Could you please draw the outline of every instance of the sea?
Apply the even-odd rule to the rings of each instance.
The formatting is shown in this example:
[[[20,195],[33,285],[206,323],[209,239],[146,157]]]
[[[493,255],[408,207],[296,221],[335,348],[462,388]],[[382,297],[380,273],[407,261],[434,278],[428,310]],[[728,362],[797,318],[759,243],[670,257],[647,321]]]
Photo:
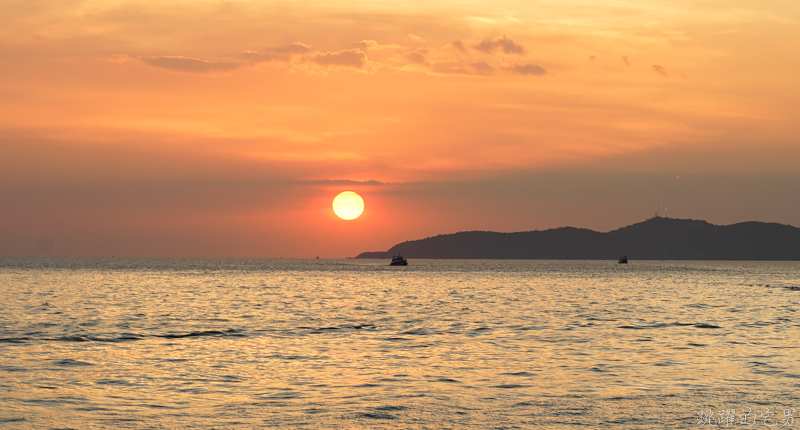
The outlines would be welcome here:
[[[621,265],[614,261],[488,260],[409,260],[408,267],[391,267],[385,260],[257,260],[79,258],[0,258],[0,428],[17,429],[596,429],[800,428],[800,341],[800,262],[636,261]]]

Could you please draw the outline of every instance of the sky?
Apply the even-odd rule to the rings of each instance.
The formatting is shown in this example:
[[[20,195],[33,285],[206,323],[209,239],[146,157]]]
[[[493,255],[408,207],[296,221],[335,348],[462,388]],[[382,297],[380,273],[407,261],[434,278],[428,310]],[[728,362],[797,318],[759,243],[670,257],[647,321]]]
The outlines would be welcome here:
[[[719,0],[402,1],[0,0],[0,241],[0,256],[346,258],[364,251],[384,251],[399,242],[461,231],[528,231],[570,226],[610,231],[654,216],[700,219],[719,225],[755,220],[800,226],[800,2]],[[335,217],[330,203],[340,191],[357,191],[365,201],[364,215],[348,222]]]

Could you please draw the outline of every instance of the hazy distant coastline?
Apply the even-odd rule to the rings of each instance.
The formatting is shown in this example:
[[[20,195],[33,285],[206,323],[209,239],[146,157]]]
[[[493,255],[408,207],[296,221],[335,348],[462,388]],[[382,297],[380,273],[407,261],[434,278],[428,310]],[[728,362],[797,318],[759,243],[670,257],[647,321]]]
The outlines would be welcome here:
[[[706,221],[655,217],[648,220],[605,233],[571,227],[565,227],[541,231],[506,233],[476,231],[448,234],[400,243],[385,252],[363,252],[355,258],[387,258],[400,254],[407,258],[440,259],[616,259],[624,254],[633,260],[778,260],[795,261],[800,260],[800,228],[776,223],[746,222],[723,226],[711,224]]]

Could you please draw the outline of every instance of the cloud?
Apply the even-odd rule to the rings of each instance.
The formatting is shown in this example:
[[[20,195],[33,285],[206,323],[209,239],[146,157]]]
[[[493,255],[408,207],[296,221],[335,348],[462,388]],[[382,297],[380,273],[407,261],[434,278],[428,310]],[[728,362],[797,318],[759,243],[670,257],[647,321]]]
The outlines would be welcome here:
[[[487,76],[495,74],[496,68],[485,61],[481,60],[480,61],[476,61],[470,64],[470,68],[474,74]]]
[[[414,63],[421,64],[427,64],[427,62],[424,54],[420,52],[416,51],[412,51],[404,56],[405,59]]]
[[[422,38],[411,33],[409,33],[406,37],[411,40],[416,42],[420,42],[424,41]]]
[[[651,67],[659,74],[664,77],[668,77],[668,75],[665,68],[659,65],[652,65]]]
[[[279,61],[288,63],[292,57],[311,53],[316,50],[313,46],[304,44],[299,42],[289,44],[278,47],[267,48],[260,52],[258,51],[245,51],[240,55],[246,59],[255,62]]]
[[[594,55],[590,55],[589,58],[589,60],[593,62],[594,60],[595,62],[596,56]]]
[[[314,50],[313,46],[304,44],[300,42],[296,42],[276,48],[269,49],[273,52],[277,53],[298,54],[305,54],[310,52]]]
[[[524,54],[524,48],[510,39],[504,34],[503,37],[494,39],[495,40],[485,39],[480,43],[472,46],[474,49],[484,52],[489,53],[501,51],[506,54]]]
[[[393,44],[383,45],[374,40],[363,40],[355,45],[361,47],[363,51],[372,50],[395,49],[401,48],[401,45]]]
[[[226,72],[235,70],[241,67],[241,63],[231,62],[212,62],[195,58],[176,56],[157,56],[153,57],[143,57],[140,59],[153,67],[161,68],[175,71],[193,73],[199,73],[204,74],[218,72]]]
[[[630,64],[628,60],[628,57],[627,56],[623,56],[622,59],[624,63],[628,66],[630,66]]]
[[[315,180],[303,181],[308,184],[329,185],[356,185],[375,186],[379,186],[392,185],[393,183],[377,181],[378,180],[368,180],[364,181],[341,179],[324,179],[320,180]]]
[[[259,51],[242,51],[235,60],[213,62],[191,57],[170,56],[145,57],[138,59],[152,66],[181,72],[202,73],[227,72],[265,62],[283,63],[296,70],[308,73],[315,73],[315,66],[325,68],[346,68],[363,70],[369,65],[380,67],[384,66],[406,71],[440,74],[491,76],[501,73],[528,76],[538,76],[550,74],[545,68],[534,63],[526,64],[510,63],[498,64],[490,59],[482,59],[480,54],[467,49],[467,45],[459,39],[439,48],[424,47],[413,49],[395,44],[382,45],[375,40],[365,39],[356,43],[357,48],[351,48],[335,51],[321,52],[311,45],[299,42],[273,47],[265,48]],[[472,47],[481,52],[522,53],[523,48],[505,36],[493,40],[487,39]],[[388,60],[393,64],[386,63],[378,56],[369,63],[367,51],[393,49],[398,51]]]
[[[456,74],[467,75],[472,74],[464,66],[458,63],[438,63],[431,66],[431,70],[436,73],[443,74]]]
[[[523,75],[527,75],[540,76],[550,74],[545,68],[534,63],[522,65],[515,63],[512,66],[504,68],[507,70],[515,74]]]
[[[328,66],[341,66],[362,69],[366,64],[367,59],[365,53],[358,49],[348,49],[340,51],[319,54],[311,59],[318,64]]]

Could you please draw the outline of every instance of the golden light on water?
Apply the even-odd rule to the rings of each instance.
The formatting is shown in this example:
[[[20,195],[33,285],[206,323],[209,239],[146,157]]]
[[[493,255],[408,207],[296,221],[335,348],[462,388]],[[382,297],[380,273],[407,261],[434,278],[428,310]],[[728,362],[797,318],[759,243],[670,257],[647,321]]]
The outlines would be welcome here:
[[[364,207],[364,202],[361,196],[354,192],[350,191],[345,191],[338,194],[334,199],[332,205],[334,213],[342,219],[351,220],[358,218],[363,213]]]

